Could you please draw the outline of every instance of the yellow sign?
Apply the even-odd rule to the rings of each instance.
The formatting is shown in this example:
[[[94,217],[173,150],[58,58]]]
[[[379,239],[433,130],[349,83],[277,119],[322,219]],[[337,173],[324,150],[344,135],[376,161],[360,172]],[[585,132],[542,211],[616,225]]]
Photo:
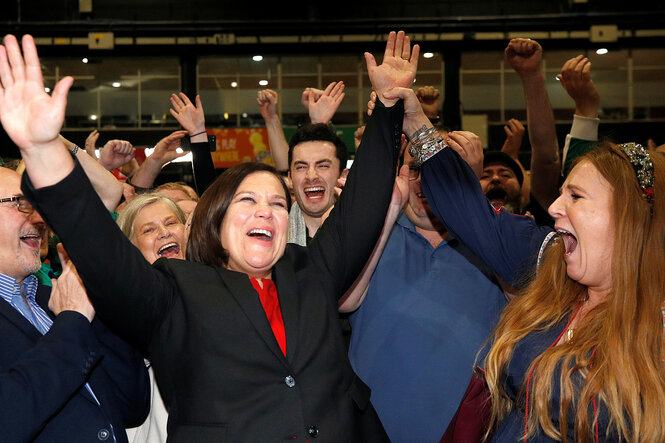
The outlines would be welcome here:
[[[216,136],[216,150],[211,153],[214,164],[216,168],[227,168],[240,163],[247,162],[260,162],[275,166],[269,151],[267,130],[264,128],[252,128],[250,129],[209,129],[207,132]]]

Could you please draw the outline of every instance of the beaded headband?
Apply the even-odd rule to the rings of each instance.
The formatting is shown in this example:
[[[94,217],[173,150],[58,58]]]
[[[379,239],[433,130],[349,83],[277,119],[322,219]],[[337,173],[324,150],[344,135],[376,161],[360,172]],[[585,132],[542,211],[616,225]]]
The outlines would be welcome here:
[[[648,203],[653,209],[654,193],[654,167],[652,161],[648,152],[644,149],[642,145],[635,143],[625,143],[618,146],[627,156],[632,165],[639,184]]]

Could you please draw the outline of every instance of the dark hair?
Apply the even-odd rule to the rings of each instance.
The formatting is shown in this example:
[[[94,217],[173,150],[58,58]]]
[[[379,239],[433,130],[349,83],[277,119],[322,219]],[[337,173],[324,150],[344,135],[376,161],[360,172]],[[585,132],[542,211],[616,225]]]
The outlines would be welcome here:
[[[323,123],[308,124],[298,129],[292,136],[289,142],[288,160],[290,169],[292,164],[293,154],[293,150],[298,144],[311,141],[317,141],[330,142],[335,146],[336,156],[340,161],[339,172],[341,173],[346,167],[348,156],[348,150],[343,140],[327,125]]]
[[[188,260],[221,267],[226,266],[229,258],[228,253],[222,244],[220,230],[228,208],[241,182],[249,175],[256,172],[267,172],[273,174],[279,181],[283,188],[287,204],[287,211],[290,211],[291,201],[289,190],[282,178],[273,167],[262,163],[242,163],[226,170],[214,181],[201,197],[193,214],[186,256]]]

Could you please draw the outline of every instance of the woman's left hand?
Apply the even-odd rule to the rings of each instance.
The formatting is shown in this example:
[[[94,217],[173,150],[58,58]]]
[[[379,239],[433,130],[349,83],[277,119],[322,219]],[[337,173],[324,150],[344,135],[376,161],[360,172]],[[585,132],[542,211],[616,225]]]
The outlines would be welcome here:
[[[196,96],[195,101],[196,105],[194,105],[184,93],[180,92],[179,96],[175,94],[172,94],[170,101],[172,105],[171,114],[190,135],[198,134],[205,131],[205,123],[204,112],[199,94]]]

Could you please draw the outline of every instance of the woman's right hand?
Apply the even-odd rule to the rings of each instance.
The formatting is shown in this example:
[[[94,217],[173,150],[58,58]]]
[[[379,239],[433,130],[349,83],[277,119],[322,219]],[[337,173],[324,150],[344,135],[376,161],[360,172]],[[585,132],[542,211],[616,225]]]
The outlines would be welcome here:
[[[57,147],[61,150],[62,144],[57,137],[64,122],[67,94],[73,82],[73,77],[65,77],[57,83],[51,97],[45,92],[40,65],[34,40],[31,36],[25,35],[22,40],[23,54],[14,35],[7,35],[4,40],[4,46],[0,46],[0,119],[5,130],[10,137],[24,153],[48,147]]]
[[[59,138],[59,133],[64,121],[67,95],[73,81],[73,77],[65,77],[57,83],[51,96],[45,92],[39,59],[33,38],[27,34],[23,38],[23,55],[16,39],[13,35],[7,35],[4,40],[4,46],[0,46],[0,122],[9,136],[20,149],[28,173],[35,188],[39,188],[52,185],[62,180],[72,171],[74,164],[72,157]]]
[[[400,98],[404,100],[404,111],[403,132],[412,140],[414,133],[424,126],[428,128],[432,126],[432,124],[425,114],[419,101],[414,91],[408,87],[394,87],[394,88],[384,91],[384,96],[390,100],[396,100]]]

